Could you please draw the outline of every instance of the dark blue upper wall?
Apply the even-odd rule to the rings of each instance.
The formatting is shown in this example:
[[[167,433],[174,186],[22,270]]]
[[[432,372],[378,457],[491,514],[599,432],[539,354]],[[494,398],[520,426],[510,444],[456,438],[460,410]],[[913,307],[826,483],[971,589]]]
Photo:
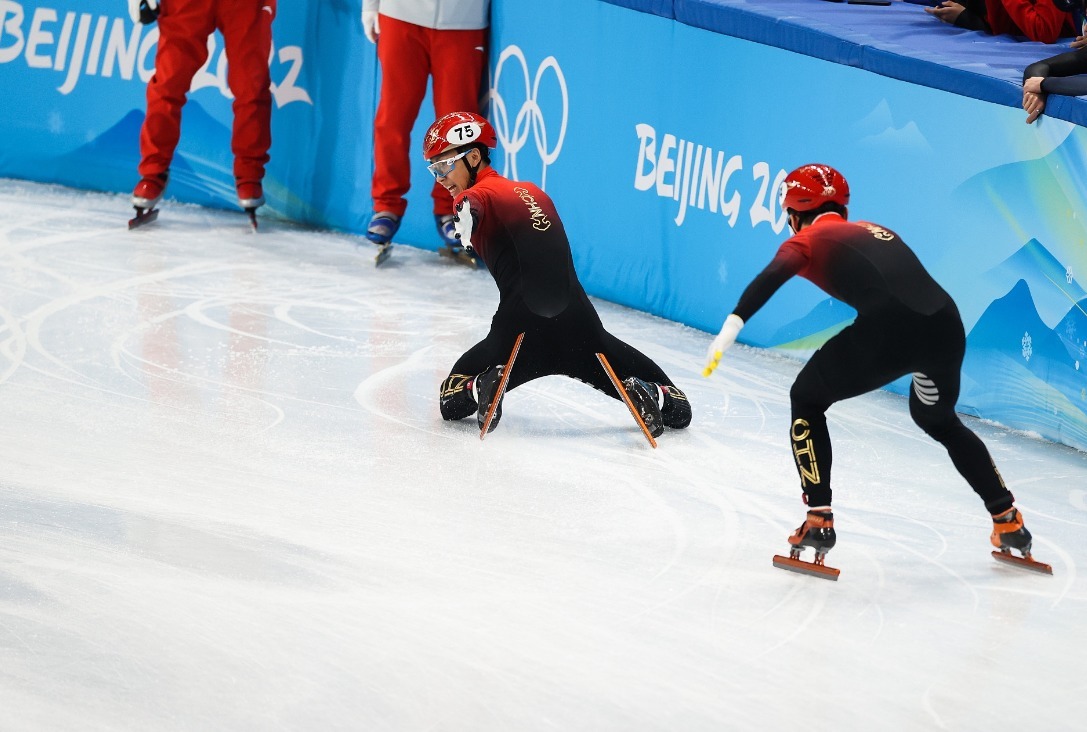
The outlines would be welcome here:
[[[1020,107],[1022,71],[1028,64],[1068,50],[1068,39],[1056,44],[1043,44],[955,28],[925,13],[922,5],[909,2],[895,2],[890,6],[870,6],[808,0],[603,0],[612,4],[673,19],[688,25],[863,69],[885,76],[1007,106]],[[1046,115],[1087,126],[1087,99],[1052,95],[1047,100]]]
[[[604,2],[668,18],[674,18],[674,0],[604,0]]]

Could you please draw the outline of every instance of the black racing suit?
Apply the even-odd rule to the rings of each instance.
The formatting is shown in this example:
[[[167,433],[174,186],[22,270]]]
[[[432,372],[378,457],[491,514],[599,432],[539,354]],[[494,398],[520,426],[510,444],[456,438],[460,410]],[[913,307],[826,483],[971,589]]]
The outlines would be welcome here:
[[[519,332],[526,334],[508,382],[507,391],[541,376],[560,374],[580,380],[614,398],[620,398],[594,354],[603,353],[621,381],[631,375],[662,387],[665,405],[662,414],[665,426],[686,427],[690,416],[681,424],[669,420],[669,402],[672,397],[686,399],[659,366],[641,352],[607,332],[575,273],[569,242],[552,200],[532,183],[511,181],[488,167],[480,172],[474,186],[459,195],[455,203],[463,225],[470,226],[470,245],[484,261],[498,286],[500,301],[487,336],[459,358],[441,388],[440,407],[443,418],[453,420],[470,416],[478,407],[471,391],[472,380],[483,371],[506,362]]]
[[[877,389],[907,374],[914,373],[909,400],[911,418],[927,433],[946,448],[954,465],[994,515],[1011,507],[1013,500],[982,441],[962,423],[955,411],[966,344],[964,328],[956,304],[924,268],[912,250],[893,231],[869,222],[848,222],[835,213],[827,213],[785,242],[769,265],[746,288],[733,312],[745,322],[759,310],[780,286],[794,275],[802,276],[858,311],[855,321],[825,343],[802,368],[791,390],[792,420],[790,438],[806,502],[813,506],[830,506],[832,449],[824,413],[833,403]]]

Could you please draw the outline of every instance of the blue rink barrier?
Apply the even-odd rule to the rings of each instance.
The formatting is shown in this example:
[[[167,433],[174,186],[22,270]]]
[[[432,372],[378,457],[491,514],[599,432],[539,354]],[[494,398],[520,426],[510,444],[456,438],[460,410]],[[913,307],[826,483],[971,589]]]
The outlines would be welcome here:
[[[548,17],[579,19],[556,34],[540,33],[540,13],[522,2],[497,2],[492,65],[495,121],[506,153],[495,157],[500,169],[541,183],[555,199],[574,245],[577,268],[591,293],[715,333],[750,279],[767,263],[788,233],[774,192],[788,170],[811,161],[829,162],[847,175],[853,191],[851,214],[897,230],[958,302],[970,337],[959,409],[1087,450],[1087,295],[1077,274],[1087,270],[1084,239],[1087,130],[1051,115],[1028,127],[1019,104],[1021,64],[1062,51],[1062,47],[987,37],[941,24],[916,5],[854,6],[803,0],[674,0],[674,17],[629,9],[635,1],[587,4],[579,0],[554,0]],[[852,320],[854,312],[798,278],[790,283],[743,329],[743,342],[805,356]],[[922,29],[930,45],[902,58]],[[946,65],[937,50],[949,44],[962,56]],[[1028,49],[1009,69],[1006,51]],[[910,383],[905,378],[891,387],[902,394]]]
[[[1027,127],[1017,97],[1019,71],[999,55],[1029,47],[1032,61],[1062,48],[990,38],[941,24],[910,3],[884,8],[800,0],[553,0],[546,4],[493,0],[488,113],[500,136],[493,162],[503,174],[536,182],[554,198],[572,241],[578,271],[590,293],[714,333],[749,281],[788,234],[775,190],[788,169],[814,160],[834,164],[853,186],[852,216],[879,222],[900,233],[958,302],[970,337],[960,409],[1087,450],[1087,380],[1081,372],[1087,351],[1087,296],[1076,274],[1087,270],[1084,242],[1087,131],[1061,111],[1061,98],[1051,96],[1046,118]],[[127,193],[135,182],[145,85],[152,72],[157,28],[133,25],[118,0],[0,0],[0,175]],[[358,22],[359,3],[282,2],[273,29],[273,149],[265,187],[270,210],[288,219],[359,233],[370,214],[371,131],[379,69]],[[221,38],[212,37],[213,49],[190,94],[168,196],[203,205],[235,208],[229,141],[231,115]],[[744,342],[805,356],[849,322],[854,314],[802,280],[794,280],[743,331]],[[432,182],[421,164],[414,166],[409,209],[398,240],[428,248],[437,246],[428,193]],[[921,34],[966,54],[952,64],[910,47]],[[889,9],[900,18],[883,29],[862,23]],[[427,100],[415,128],[413,150],[432,117]]]
[[[0,119],[0,175],[106,191],[131,191],[137,180],[139,131],[144,117],[146,84],[153,73],[159,26],[132,24],[125,3],[118,0],[0,0]],[[271,164],[264,184],[270,210],[293,220],[358,231],[368,211],[368,176],[362,211],[357,204],[356,175],[371,166],[369,128],[359,121],[371,119],[376,96],[376,61],[371,45],[363,39],[357,9],[346,3],[281,2],[273,26],[273,50],[270,61],[273,100]],[[209,39],[209,60],[196,75],[183,115],[181,140],[171,171],[168,198],[222,208],[236,208],[230,147],[232,96],[227,85],[223,38],[217,33]],[[129,215],[132,209],[117,212],[120,219]]]

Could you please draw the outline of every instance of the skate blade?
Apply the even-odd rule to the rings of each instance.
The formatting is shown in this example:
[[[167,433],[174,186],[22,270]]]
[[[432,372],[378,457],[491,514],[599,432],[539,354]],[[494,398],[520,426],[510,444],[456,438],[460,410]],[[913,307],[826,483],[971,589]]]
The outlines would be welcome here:
[[[378,245],[379,249],[375,257],[375,266],[379,266],[388,260],[392,252],[393,246],[391,242],[383,245]]]
[[[458,263],[474,268],[478,268],[478,260],[463,251],[455,252],[447,247],[443,246],[438,249],[440,256],[453,260]]]
[[[256,208],[246,208],[245,211],[248,216],[250,226],[252,233],[258,233],[259,229],[258,225],[258,221],[256,215]]]
[[[154,222],[158,217],[159,212],[157,208],[141,213],[137,213],[136,217],[133,218],[128,221],[128,227],[130,231],[141,226]]]
[[[780,555],[773,556],[773,564],[775,567],[799,573],[814,576],[833,581],[837,581],[840,573],[839,569]]]
[[[1031,558],[1019,557],[1012,554],[999,551],[992,551],[991,553],[994,558],[1000,562],[1032,571],[1045,574],[1052,575],[1053,571],[1051,565],[1036,561]]]
[[[521,332],[516,339],[509,358],[505,366],[493,399],[480,430],[480,441],[484,440],[485,436],[495,428],[493,420],[504,394],[512,368],[515,362],[525,334]]]

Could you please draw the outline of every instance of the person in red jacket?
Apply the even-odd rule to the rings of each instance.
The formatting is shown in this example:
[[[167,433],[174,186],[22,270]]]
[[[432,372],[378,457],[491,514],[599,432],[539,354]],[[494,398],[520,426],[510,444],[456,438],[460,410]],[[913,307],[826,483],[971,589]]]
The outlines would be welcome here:
[[[794,561],[805,547],[815,548],[817,566],[836,541],[831,503],[832,452],[825,411],[834,403],[875,390],[903,376],[913,374],[908,409],[917,426],[945,447],[953,464],[983,502],[993,521],[992,544],[1003,553],[1019,550],[1029,560],[1031,536],[983,442],[959,418],[955,411],[966,344],[964,328],[954,300],[928,273],[912,250],[891,230],[869,221],[848,222],[849,188],[844,176],[828,165],[809,164],[792,171],[782,183],[782,204],[794,235],[782,244],[773,260],[750,283],[709,348],[704,375],[709,377],[746,323],[786,281],[798,274],[857,311],[855,320],[820,347],[801,370],[790,391],[792,417],[790,437],[808,516],[789,539]]]
[[[606,331],[577,277],[563,224],[550,197],[533,183],[512,181],[498,174],[489,164],[489,149],[497,145],[495,130],[485,118],[472,112],[456,112],[441,117],[427,131],[423,147],[430,171],[453,199],[456,231],[462,246],[474,250],[487,266],[499,289],[500,299],[488,335],[458,359],[440,388],[440,411],[445,420],[459,420],[476,413],[480,428],[495,397],[499,379],[519,333],[525,333],[519,354],[508,378],[507,391],[545,375],[562,374],[579,380],[618,400],[620,396],[594,354],[604,353],[654,437],[661,435],[666,427],[681,429],[690,424],[692,411],[685,395],[650,358]],[[490,429],[496,426],[502,410],[500,400]]]
[[[966,29],[983,31],[995,35],[1006,34],[1026,37],[1030,40],[1045,43],[1055,43],[1059,38],[1074,35],[1073,19],[1070,13],[1058,7],[1053,0],[963,0],[959,2],[944,0],[938,6],[924,9],[942,21]]]
[[[146,24],[158,21],[159,35],[154,74],[147,87],[147,110],[140,137],[141,162],[138,167],[140,178],[133,193],[132,202],[140,216],[153,209],[162,197],[168,181],[169,170],[180,135],[181,112],[194,76],[208,58],[207,39],[217,29],[222,33],[229,62],[227,82],[234,96],[232,145],[236,190],[240,207],[251,212],[264,203],[262,182],[271,142],[270,120],[271,104],[269,61],[272,37],[271,25],[275,15],[277,0],[128,0],[132,19]]]

